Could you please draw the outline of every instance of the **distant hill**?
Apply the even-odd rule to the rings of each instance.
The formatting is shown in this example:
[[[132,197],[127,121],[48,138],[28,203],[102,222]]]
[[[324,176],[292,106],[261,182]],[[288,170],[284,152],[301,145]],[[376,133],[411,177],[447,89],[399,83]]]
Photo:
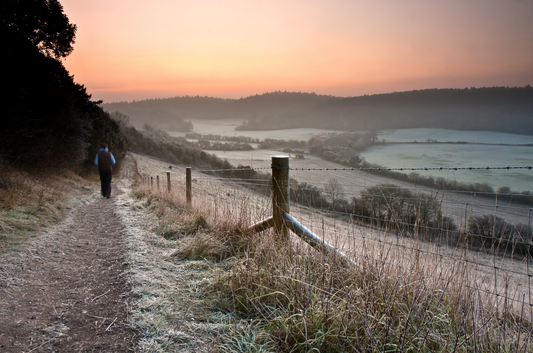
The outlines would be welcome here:
[[[139,125],[148,123],[158,128],[187,131],[187,119],[222,119],[231,118],[246,119],[245,123],[236,129],[241,130],[270,130],[303,127],[307,127],[363,131],[385,129],[412,128],[441,128],[463,130],[484,130],[533,135],[533,88],[529,85],[524,87],[504,87],[449,89],[430,89],[351,97],[338,97],[296,92],[275,92],[238,99],[225,99],[209,97],[190,96],[129,102],[107,103],[101,106],[110,112],[117,111],[130,116],[132,123]]]

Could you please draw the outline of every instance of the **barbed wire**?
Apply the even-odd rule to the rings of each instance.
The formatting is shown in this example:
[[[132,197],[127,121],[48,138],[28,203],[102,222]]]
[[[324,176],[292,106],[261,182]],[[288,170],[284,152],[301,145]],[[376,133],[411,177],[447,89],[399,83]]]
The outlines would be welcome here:
[[[377,194],[370,193],[362,191],[355,191],[353,194],[346,191],[339,193],[340,198],[345,194],[349,196],[352,195],[356,195],[358,192],[361,196],[368,197],[372,197],[384,199],[413,200],[423,201],[425,199],[418,197],[398,197],[397,195]],[[533,195],[524,195],[508,193],[483,193],[487,195],[529,197],[533,197]],[[319,189],[306,188],[296,187],[291,188],[296,194],[300,191],[304,191],[311,192],[315,191],[323,192],[323,190]],[[527,207],[521,207],[508,205],[504,203],[500,203],[497,207],[504,208],[524,210],[530,205],[523,205]],[[471,205],[472,204],[463,202],[450,200],[442,201],[448,204],[467,205]],[[451,193],[459,193],[459,191],[451,190],[444,190],[432,189],[438,191],[442,191],[442,194]],[[400,187],[382,187],[379,185],[375,185],[381,189],[397,189]],[[480,204],[475,206],[486,208],[493,207],[495,205],[482,205]],[[469,192],[477,195],[470,195],[474,197],[482,193],[473,192]],[[345,187],[351,184],[337,184],[341,186]],[[421,189],[414,189],[419,191]],[[403,189],[409,189],[407,188],[402,188]],[[439,196],[435,194],[434,196]]]
[[[456,254],[448,254],[424,249],[395,242],[386,241],[379,238],[365,236],[362,232],[360,235],[350,234],[349,228],[358,225],[352,222],[347,222],[346,228],[333,226],[336,234],[350,238],[359,238],[369,242],[378,243],[388,246],[401,248],[430,256],[436,256],[443,260],[455,262],[463,262],[472,266],[482,268],[489,274],[488,270],[495,272],[491,275],[491,281],[497,281],[500,275],[496,275],[496,272],[501,273],[512,274],[529,279],[533,277],[529,272],[529,265],[527,273],[511,269],[504,266],[497,266],[495,262],[492,264],[487,264]],[[498,292],[482,288],[477,285],[473,286],[463,283],[468,288],[482,292],[492,296],[532,307],[531,298],[529,302],[517,299]],[[365,217],[362,215],[356,215],[346,212],[341,212],[329,210],[320,210],[313,208],[308,208],[298,205],[298,208],[314,212],[319,211],[326,214],[347,216],[352,217]],[[499,241],[510,241],[507,239],[495,238],[478,234],[466,234],[469,235]],[[448,249],[453,250],[453,246],[433,243],[438,249]],[[390,261],[386,265],[403,268],[400,264]],[[242,184],[249,184],[242,182],[234,182],[230,187],[240,186]],[[375,228],[371,230],[381,232],[385,231],[381,227]],[[429,228],[440,231],[446,231],[446,229],[434,227]],[[379,220],[379,218],[365,216],[369,220]],[[397,222],[405,225],[414,226],[414,224],[403,222]],[[506,260],[503,253],[501,260],[498,255],[498,261]],[[530,246],[531,243],[520,242],[520,244]],[[531,255],[527,253],[528,265]],[[224,202],[229,203],[235,202],[230,199]],[[394,234],[398,238],[403,238],[402,235]],[[430,242],[425,242],[422,240],[417,240],[424,243],[433,244]],[[315,223],[312,220],[310,229],[315,228],[311,225]],[[268,197],[265,197],[265,201],[268,202]],[[208,194],[209,198],[215,196]],[[225,181],[228,179],[222,178],[220,179]],[[455,248],[457,250],[462,251],[462,249]],[[331,231],[330,226],[327,228]],[[411,240],[417,241],[416,238]],[[378,196],[383,198],[383,195]],[[235,189],[241,191],[240,189]]]
[[[290,170],[313,171],[445,171],[474,170],[501,170],[522,169],[526,169],[531,170],[533,167],[531,166],[511,166],[509,165],[504,167],[492,167],[488,166],[482,167],[403,167],[399,168],[377,167],[370,167],[348,168],[289,168]]]
[[[461,233],[462,236],[464,236],[483,239],[501,243],[504,242],[512,242],[513,244],[527,246],[533,246],[533,243],[528,242],[490,236],[478,233],[462,232],[458,230],[448,229],[444,228],[440,228],[428,225],[422,225],[414,223],[410,223],[399,220],[388,220],[370,216],[366,216],[361,214],[354,214],[346,212],[342,212],[329,210],[320,210],[322,213],[366,220],[373,221],[376,223],[391,223],[408,227],[414,227],[434,231],[439,231],[453,233]],[[391,233],[394,229],[389,228],[388,228]],[[396,236],[400,236],[398,234],[390,233]],[[410,229],[407,228],[403,230],[409,231]],[[382,229],[383,231],[387,231],[387,229]]]
[[[533,245],[533,243],[511,239],[504,238],[476,233],[466,232],[466,233],[456,230],[436,227],[429,225],[422,225],[414,223],[411,223],[400,220],[393,220],[387,221],[386,219],[347,212],[342,212],[333,210],[317,209],[293,203],[291,204],[306,211],[319,212],[332,217],[339,216],[347,217],[351,219],[352,223],[347,224],[353,224],[353,220],[359,219],[377,223],[383,223],[392,222],[395,224],[406,227],[415,227],[436,232],[434,236],[439,232],[461,233],[462,236],[494,242],[500,243],[511,242],[515,245],[520,245],[529,247]],[[402,235],[394,233],[392,228],[384,228],[380,231],[387,231],[392,232],[391,235],[403,237]],[[487,266],[490,268],[494,268],[494,267],[470,261],[481,266]],[[501,250],[502,246],[497,246],[494,250]],[[516,274],[526,275],[528,274],[517,272],[512,272]],[[360,224],[359,226],[365,227],[370,224]],[[364,239],[370,239],[363,236],[361,237]],[[411,229],[406,229],[404,230],[408,231]],[[269,202],[267,199],[265,202]],[[381,228],[383,227],[379,226],[377,227]]]
[[[525,165],[527,166],[516,166],[506,165],[508,166],[498,167],[487,166],[481,167],[365,167],[331,168],[295,168],[289,167],[288,169],[292,171],[459,171],[466,170],[470,171],[475,170],[502,170],[525,169],[529,170],[533,169],[533,166]],[[244,171],[269,170],[273,167],[264,167],[256,168],[250,167],[248,168],[239,168],[217,169],[199,169],[194,171],[206,173],[209,172]]]
[[[500,294],[496,292],[496,293],[492,291],[478,287],[471,286],[465,282],[461,284],[470,289],[479,291],[496,297],[497,298],[506,299],[520,304],[529,305],[533,309],[533,303],[524,300],[515,299],[515,298]],[[403,270],[410,270],[404,266],[398,265],[388,262],[381,261],[382,264],[397,268]],[[472,263],[472,262],[464,259],[460,259],[460,261],[464,261],[468,263]],[[445,281],[445,279],[438,278],[438,280]],[[523,296],[527,293],[522,292]],[[378,260],[375,257],[374,260]],[[437,255],[441,254],[434,254]],[[531,298],[528,299],[531,300]]]
[[[468,213],[472,218],[472,212],[482,212],[483,209],[490,210],[492,216],[493,212],[505,212],[515,210],[523,212],[524,222],[528,221],[528,214],[530,217],[532,208],[527,208],[523,206],[515,206],[502,203],[492,205],[480,203],[464,202],[457,201],[452,199],[435,200],[440,204],[439,208],[443,210],[450,206],[455,207],[459,207],[463,209],[468,208]],[[220,181],[225,184],[229,183],[232,187],[236,185],[242,186],[251,192],[257,192],[259,196],[266,196],[263,189],[270,186],[270,180],[235,178],[214,177],[214,180],[209,177],[201,177],[197,180],[215,181]],[[329,201],[325,199],[314,201],[313,195],[299,195],[299,191],[306,192],[322,192],[322,190],[298,187],[292,189],[296,197],[291,202],[299,207],[307,207],[311,203],[316,205],[309,207],[315,210],[332,211],[322,207],[318,207],[317,202],[324,201],[326,206]],[[388,199],[388,195],[366,193],[362,191],[361,196],[368,198]],[[403,201],[420,202],[425,200],[415,197],[396,197],[396,199]],[[359,214],[349,212],[350,206],[341,214],[348,215],[352,215],[364,218],[364,216]],[[320,197],[325,197],[321,193]],[[351,196],[347,192],[346,195]]]
[[[406,249],[419,251],[431,255],[437,255],[456,260],[461,260],[479,266],[502,271],[528,277],[532,277],[532,275],[527,273],[501,268],[497,266],[485,264],[471,260],[463,259],[457,256],[440,254],[411,247],[395,243],[387,242],[380,239],[371,238],[361,235],[360,238],[374,242],[378,242],[394,246],[399,246]],[[332,216],[343,216],[351,218],[352,222],[347,223],[354,226],[353,219],[366,219],[367,221],[386,222],[386,220],[370,216],[329,210],[322,210],[314,209],[299,205],[298,207],[310,211],[320,211],[324,214]],[[511,242],[515,245],[520,245],[528,247],[533,246],[533,243],[522,241],[468,232],[466,233],[461,232],[462,236],[470,237],[498,243],[507,242]],[[398,220],[393,220],[394,224],[410,227],[417,227],[428,230],[439,232],[461,233],[457,230],[453,230],[425,225],[423,226]],[[399,237],[409,239],[409,238],[393,232],[395,229],[389,229],[378,226],[378,228],[372,228],[375,230],[392,232],[389,234]],[[484,249],[489,250],[495,254],[498,250],[502,250],[502,259],[505,258],[505,247],[497,246]],[[449,247],[449,245],[444,245],[438,244],[437,247]],[[362,224],[358,226],[364,227],[369,225],[368,224]],[[356,237],[350,234],[344,234],[349,237]],[[532,255],[527,254],[523,257],[528,257]],[[432,243],[426,240],[426,243],[430,244]],[[438,237],[438,234],[433,235]],[[479,251],[475,249],[473,251]]]
[[[194,171],[199,172],[205,173],[212,172],[217,172],[236,171],[247,171],[266,170],[272,170],[272,167],[265,167],[255,168],[249,167],[251,168],[238,168],[218,169],[194,169]]]
[[[437,193],[444,194],[448,193],[459,194],[467,194],[471,196],[506,196],[516,198],[524,198],[533,197],[533,194],[529,194],[502,192],[474,191],[451,189],[447,189],[425,186],[418,186],[412,187],[378,184],[369,186],[363,183],[353,183],[349,184],[345,183],[339,183],[338,186],[345,188],[350,188],[354,187],[359,188],[366,188],[377,187],[384,190],[392,189],[393,190],[398,188],[417,191],[425,191],[437,194]],[[270,179],[249,178],[245,178],[217,176],[194,177],[198,180],[212,180],[209,178],[215,178],[221,181],[228,181],[226,180],[248,182],[248,184],[266,185],[270,185]],[[314,189],[299,186],[301,185],[318,185],[322,186],[330,184],[328,182],[299,182],[293,189],[295,190],[314,191]],[[365,195],[379,197],[388,197],[387,195],[375,194],[371,194],[358,191],[354,191]],[[351,195],[350,190],[344,190],[345,194]],[[518,207],[516,208],[523,209],[522,207]],[[504,206],[508,208],[512,206]],[[461,204],[461,202],[457,202],[456,203]],[[244,169],[248,171],[250,169]]]
[[[448,216],[450,211],[448,207],[455,207],[455,212],[451,218],[457,217],[459,213],[464,212],[469,215],[471,220],[475,213],[479,215],[484,210],[490,211],[490,216],[495,216],[497,212],[500,217],[506,218],[509,212],[516,211],[521,213],[524,220],[512,222],[518,224],[530,224],[531,212],[533,209],[529,207],[509,205],[505,203],[496,203],[493,205],[480,203],[459,201],[451,199],[434,200],[439,203],[439,209],[443,211],[443,216]],[[322,201],[326,207],[329,203],[322,190],[306,188],[292,188],[295,198],[290,201],[299,207],[307,207],[325,212],[332,211],[322,206]],[[266,188],[270,187],[270,181],[265,179],[226,178],[213,176],[215,177],[201,177],[197,180],[220,181],[233,187],[236,185],[246,188],[247,191],[256,193],[264,197],[269,197],[265,193]],[[344,208],[346,210],[337,214],[355,216],[361,218],[371,219],[377,221],[384,221],[377,218],[368,218],[361,214],[351,212],[351,208],[360,204],[354,204],[350,198]],[[361,196],[365,198],[378,198],[386,201],[390,196],[379,194],[374,194],[362,192]],[[398,201],[423,202],[426,200],[415,197],[395,197]],[[320,192],[319,199],[315,200],[313,196],[318,195],[300,195],[299,191],[306,192]],[[348,192],[338,197],[344,199],[344,195],[351,196]],[[520,214],[516,212],[512,215],[516,218]],[[361,198],[357,202],[365,202]]]
[[[530,242],[487,235],[476,233],[467,232],[456,230],[436,227],[429,225],[422,225],[414,223],[411,223],[400,220],[388,220],[371,216],[347,212],[343,212],[332,210],[316,209],[298,204],[291,203],[298,208],[304,209],[308,211],[321,212],[322,214],[329,215],[332,217],[339,216],[347,217],[352,220],[364,220],[377,223],[388,223],[392,222],[397,225],[405,227],[415,227],[429,231],[433,231],[434,237],[440,232],[448,233],[448,232],[460,234],[471,239],[480,239],[484,241],[490,241],[493,243],[497,242],[499,244],[511,242],[513,246],[519,245],[528,247],[533,246]],[[398,236],[402,236],[393,232],[395,230],[391,228],[384,228],[380,230],[392,232],[391,234]],[[505,250],[503,246],[497,245],[494,250]],[[361,224],[362,228],[370,224]],[[408,231],[411,229],[407,228],[404,230]],[[381,229],[383,227],[378,225]],[[519,273],[525,275],[527,274],[521,273]]]

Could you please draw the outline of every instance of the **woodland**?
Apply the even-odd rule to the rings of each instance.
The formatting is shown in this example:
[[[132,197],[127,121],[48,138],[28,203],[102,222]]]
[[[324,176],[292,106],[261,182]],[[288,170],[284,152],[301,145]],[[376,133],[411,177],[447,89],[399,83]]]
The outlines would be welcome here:
[[[2,48],[2,77],[0,81],[0,99],[2,126],[0,130],[0,163],[5,169],[6,165],[31,171],[56,172],[60,169],[79,171],[84,164],[91,164],[102,142],[108,142],[117,158],[121,158],[126,149],[126,141],[120,132],[120,127],[102,108],[99,101],[93,101],[83,85],[75,82],[72,76],[63,65],[62,60],[72,52],[77,29],[64,13],[62,5],[56,0],[20,0],[0,2],[0,44]]]
[[[386,129],[421,128],[436,128],[462,130],[481,130],[533,135],[533,88],[528,85],[524,87],[491,87],[455,89],[429,89],[350,97],[339,97],[297,92],[271,92],[239,99],[226,99],[210,97],[188,96],[127,102],[104,103],[103,107],[110,111],[118,111],[130,116],[133,124],[139,126],[148,121],[158,128],[176,131],[191,131],[190,119],[241,119],[245,121],[235,130],[274,130],[294,128],[323,128],[350,131],[364,131]]]

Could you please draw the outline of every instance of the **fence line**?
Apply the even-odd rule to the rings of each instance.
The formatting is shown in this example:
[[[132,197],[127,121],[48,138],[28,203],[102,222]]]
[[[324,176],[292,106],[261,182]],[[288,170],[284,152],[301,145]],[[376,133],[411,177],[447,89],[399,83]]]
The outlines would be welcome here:
[[[346,207],[344,212],[328,209],[320,208],[320,212],[326,212],[332,215],[348,216],[373,221],[383,221],[383,219],[376,217],[366,215],[362,213],[347,212]],[[488,239],[493,239],[498,241],[505,240],[502,238],[496,238],[477,233],[466,233],[466,235]],[[190,182],[190,173],[188,179],[189,180],[187,188],[187,199],[190,204],[191,191]],[[496,207],[506,208],[509,209],[524,210],[523,208],[505,205],[497,205]],[[388,197],[378,194],[367,194],[363,193],[362,196],[368,196],[382,198],[386,199]],[[396,220],[395,222],[401,225],[410,226],[414,226],[417,224]],[[453,204],[469,206],[474,206],[467,203],[465,204],[452,201],[447,201],[447,204]],[[527,212],[528,227],[531,223],[531,207]],[[493,206],[479,205],[478,203],[477,208],[484,208],[493,209]],[[420,198],[401,198],[401,200],[405,200],[420,201]],[[424,227],[431,230],[439,230],[440,228],[429,226]],[[257,185],[254,183],[242,183],[241,181],[240,185]],[[529,245],[529,243],[517,241],[516,244]],[[233,182],[240,180],[246,180],[233,178],[229,180]],[[170,172],[167,171],[167,177],[170,182]],[[156,179],[160,179],[158,175]],[[267,186],[266,182],[263,186]],[[301,189],[304,190],[311,190],[309,189]],[[467,214],[466,210],[465,208],[465,214]],[[153,182],[153,177],[151,177],[151,178]],[[170,188],[170,183],[169,184],[169,190]]]
[[[524,223],[526,219],[529,227],[531,224],[531,208],[527,209],[520,207],[503,204],[494,206],[479,204],[475,205],[475,209],[487,209],[493,212],[495,207],[499,210],[507,209],[510,210],[520,210],[524,212],[523,215]],[[331,209],[326,209],[322,207],[318,209],[322,212],[326,212],[333,215],[350,216],[373,221],[383,221],[382,219],[356,212],[349,212],[348,207],[344,206],[344,212]],[[226,179],[233,183],[237,183],[243,186],[268,186],[272,185],[268,182],[258,184],[254,183],[249,183],[241,182],[247,179],[237,178]],[[464,206],[466,217],[463,219],[469,219],[468,214],[473,214],[468,212],[468,208],[469,206],[472,210],[473,204],[447,200],[444,204],[449,205],[457,205]],[[380,194],[361,193],[362,196],[379,198],[387,200],[388,196],[384,196]],[[419,202],[422,199],[413,197],[402,197],[401,201],[415,201]],[[408,225],[413,226],[416,224],[398,220],[397,222],[402,225]],[[468,235],[491,238],[481,234],[472,233],[468,233]],[[438,230],[439,228],[428,226],[426,226],[427,229]],[[308,191],[313,189],[303,188],[296,191]],[[170,181],[170,173],[167,171],[167,179]],[[201,180],[208,180],[208,178],[204,177],[197,179]],[[190,184],[187,189],[190,196]],[[298,203],[291,202],[291,204],[296,204],[301,203],[299,199]],[[170,182],[168,185],[170,189]],[[297,198],[298,200],[298,194],[296,194]],[[496,240],[500,240],[498,237]]]
[[[315,171],[378,171],[448,171],[471,170],[501,170],[522,169],[526,169],[531,170],[533,167],[529,166],[511,166],[509,165],[504,167],[492,167],[488,166],[482,167],[403,167],[399,168],[377,167],[368,167],[346,168],[294,168],[290,170]]]
[[[500,170],[523,169],[531,170],[533,167],[528,165],[524,166],[512,166],[508,165],[501,167],[493,167],[489,166],[479,167],[401,167],[397,168],[383,167],[365,167],[331,168],[288,168],[292,171],[337,171],[451,171],[474,170]],[[205,173],[214,172],[236,171],[263,170],[271,170],[271,167],[261,167],[257,168],[251,167],[239,168],[215,169],[198,169],[194,171]]]
[[[469,249],[455,247],[442,243],[425,242],[395,234],[396,241],[388,241],[383,239],[390,237],[389,233],[395,230],[389,227],[378,227],[377,223],[384,221],[377,217],[333,210],[311,208],[290,201],[290,197],[283,197],[281,201],[289,201],[289,210],[302,216],[304,212],[310,214],[316,213],[315,217],[322,217],[322,222],[310,221],[311,226],[307,228],[311,233],[314,227],[323,233],[321,238],[322,244],[327,244],[325,239],[330,233],[345,239],[355,244],[360,238],[365,248],[368,241],[379,246],[414,252],[421,256],[435,257],[442,267],[461,263],[470,266],[470,271],[484,270],[481,284],[474,280],[475,285],[464,285],[473,290],[477,290],[495,298],[507,300],[533,308],[531,288],[532,271],[530,271],[531,253],[529,248],[533,243],[526,240],[515,240],[515,244],[529,247],[520,261],[508,257],[505,252],[497,255],[500,250],[496,245],[484,250],[492,252],[487,254]],[[195,198],[196,202],[209,203],[213,205],[215,219],[220,218],[217,208],[225,207],[229,210],[239,211],[237,204],[246,198],[242,195],[253,195],[247,200],[257,207],[248,207],[250,225],[258,221],[253,214],[268,215],[268,207],[273,211],[278,207],[274,201],[263,195],[253,193],[249,186],[265,188],[279,183],[266,180],[259,183],[253,179],[205,175],[196,178],[197,183],[217,183],[217,189],[203,190],[195,184],[194,189],[189,181],[185,187],[192,194],[203,195]],[[490,209],[494,217],[504,209],[512,211],[523,211],[529,227],[531,226],[531,208],[527,209],[511,205],[499,204],[489,205],[445,200],[444,206],[464,208],[464,229],[458,231],[462,235],[500,243],[510,239],[492,236],[467,231],[467,221],[473,217],[474,209]],[[514,295],[507,293],[510,282],[517,283],[522,281],[522,289],[513,291]],[[410,227],[420,226],[420,223],[395,220],[395,224]],[[402,268],[402,256],[392,261],[385,262],[387,265]],[[449,230],[435,226],[425,226],[430,230],[447,234]],[[153,178],[143,177],[143,184],[153,187]],[[218,171],[256,170],[247,168],[243,169],[210,170],[205,172],[213,173]],[[255,230],[261,231],[273,225],[267,221]],[[370,198],[387,198],[379,194],[364,194]],[[338,170],[357,170],[352,168],[332,169],[322,168],[321,171]],[[170,181],[170,172],[167,172],[168,192],[172,189]],[[400,198],[405,201],[420,201],[415,197]],[[490,168],[497,170],[519,169],[519,167]],[[351,249],[346,253],[354,257],[357,250]],[[357,218],[366,219],[368,223],[356,223]],[[342,186],[362,186],[361,184],[342,184]],[[291,170],[305,170],[298,168],[285,168],[287,172]],[[454,170],[469,170],[469,168],[458,168]],[[375,236],[375,232],[381,233],[381,237]],[[421,242],[427,246],[414,245]],[[520,169],[532,169],[529,167],[520,167]],[[416,232],[410,232],[414,239]],[[314,189],[302,189],[301,190],[314,191]],[[447,194],[454,191],[444,190]],[[355,235],[356,228],[360,235]],[[488,256],[493,258],[488,263]],[[506,194],[510,196],[518,196],[515,194]],[[464,257],[467,252],[469,257]],[[431,246],[438,250],[432,250]],[[523,299],[517,299],[522,295]],[[446,260],[447,265],[442,260]]]

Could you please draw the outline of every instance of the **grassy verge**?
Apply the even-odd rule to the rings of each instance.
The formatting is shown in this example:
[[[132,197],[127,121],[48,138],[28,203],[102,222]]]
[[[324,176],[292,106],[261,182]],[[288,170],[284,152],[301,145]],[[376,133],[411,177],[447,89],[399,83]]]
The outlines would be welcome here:
[[[56,174],[32,174],[3,165],[0,169],[0,252],[8,251],[23,243],[39,230],[47,226],[57,223],[64,218],[74,202],[91,194],[95,186],[94,182],[96,179],[90,177],[85,179],[70,171],[61,171]]]
[[[365,352],[369,351],[390,352],[396,351],[417,352],[529,352],[533,349],[530,307],[517,311],[509,309],[496,298],[485,296],[480,288],[468,277],[463,261],[442,268],[420,260],[420,254],[414,251],[400,261],[390,257],[386,247],[364,249],[362,258],[357,259],[359,268],[349,267],[336,259],[322,255],[295,238],[286,244],[275,243],[275,234],[268,232],[254,234],[247,231],[248,221],[245,210],[253,206],[241,203],[242,211],[224,214],[220,204],[218,218],[212,218],[213,211],[200,203],[195,207],[187,206],[183,193],[159,193],[138,185],[134,192],[159,218],[158,232],[160,239],[174,242],[174,261],[196,261],[211,266],[208,284],[199,289],[206,300],[204,316],[219,326],[218,334],[213,336],[212,349],[222,352]]]

